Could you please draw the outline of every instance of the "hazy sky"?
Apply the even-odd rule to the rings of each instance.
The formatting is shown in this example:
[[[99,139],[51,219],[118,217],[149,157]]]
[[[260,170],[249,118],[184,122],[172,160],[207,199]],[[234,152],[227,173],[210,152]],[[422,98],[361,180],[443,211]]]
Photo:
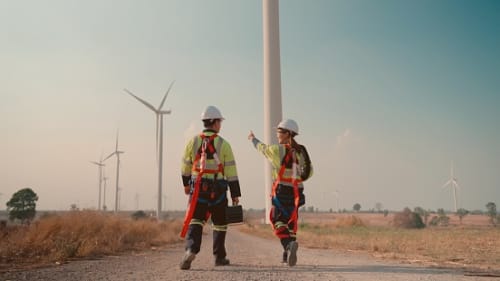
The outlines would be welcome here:
[[[167,1],[72,1],[68,0],[28,1],[0,0],[0,203],[2,207],[15,191],[30,186],[39,196],[38,209],[68,209],[73,202],[82,208],[96,208],[98,195],[98,167],[90,163],[113,152],[117,129],[120,135],[121,167],[122,209],[156,209],[157,173],[155,154],[155,118],[153,112],[126,94],[125,87],[157,107],[171,81],[176,80],[164,107],[173,113],[165,117],[165,175],[166,209],[184,209],[186,204],[180,174],[181,157],[186,140],[201,130],[200,113],[209,103],[218,106],[226,118],[221,133],[231,144],[236,158],[243,196],[241,202],[245,208],[264,208],[264,161],[246,138],[251,128],[263,140],[262,2],[257,0]],[[389,210],[419,207],[453,209],[452,190],[441,186],[450,178],[450,167],[453,160],[459,185],[459,206],[470,210],[484,209],[487,202],[500,203],[500,1],[422,0],[416,1],[386,0],[370,1],[344,0],[286,1],[280,2],[280,25],[283,115],[298,121],[301,133],[297,140],[308,147],[316,173],[306,184],[307,205],[322,209],[352,208],[353,204],[360,203],[363,210],[374,208],[377,202]],[[114,157],[106,162],[107,186],[107,206],[113,208],[116,162]],[[337,206],[334,190],[339,194]]]

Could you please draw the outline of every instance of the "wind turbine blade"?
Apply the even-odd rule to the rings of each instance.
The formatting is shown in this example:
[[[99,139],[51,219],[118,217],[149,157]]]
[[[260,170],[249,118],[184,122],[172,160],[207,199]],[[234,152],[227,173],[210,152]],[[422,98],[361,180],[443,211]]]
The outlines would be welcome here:
[[[451,179],[449,180],[441,187],[444,188],[450,184],[451,182],[452,184],[452,180]]]
[[[167,96],[169,93],[169,92],[171,89],[175,81],[174,79],[170,85],[168,89],[161,102],[159,108],[158,106],[158,110],[161,110],[163,106]]]
[[[91,161],[89,162],[97,165],[100,166],[101,164],[94,161]]]
[[[149,108],[155,112],[157,111],[153,106],[144,100],[133,94],[133,93],[126,89],[123,90],[126,92],[136,99],[140,102],[144,104],[145,106]]]
[[[105,161],[114,155],[115,155],[116,152],[114,152],[112,153],[103,160],[104,161]]]

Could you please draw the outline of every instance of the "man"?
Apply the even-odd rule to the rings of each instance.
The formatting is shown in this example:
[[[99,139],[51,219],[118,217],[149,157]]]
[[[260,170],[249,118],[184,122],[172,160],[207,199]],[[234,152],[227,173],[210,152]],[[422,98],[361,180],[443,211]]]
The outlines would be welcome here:
[[[229,143],[219,135],[223,118],[219,109],[214,106],[209,106],[202,112],[201,119],[205,128],[202,133],[191,139],[186,146],[182,164],[182,177],[185,195],[190,195],[190,204],[186,213],[185,224],[181,236],[182,238],[187,233],[185,248],[186,252],[180,264],[182,270],[190,269],[192,262],[200,251],[203,227],[210,215],[213,223],[213,253],[215,260],[215,266],[229,265],[230,261],[226,257],[225,241],[227,228],[225,212],[228,204],[227,195],[227,187],[229,187],[233,205],[237,205],[241,195],[235,160]]]

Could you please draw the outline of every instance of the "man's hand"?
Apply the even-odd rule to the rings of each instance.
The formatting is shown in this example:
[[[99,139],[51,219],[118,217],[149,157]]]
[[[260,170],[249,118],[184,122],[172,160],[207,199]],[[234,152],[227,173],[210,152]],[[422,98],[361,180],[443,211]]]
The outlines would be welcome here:
[[[234,205],[238,205],[239,203],[239,197],[233,197],[232,200],[232,204]]]
[[[184,191],[187,196],[188,194],[189,196],[190,192],[191,189],[189,185],[188,186],[184,186]]]

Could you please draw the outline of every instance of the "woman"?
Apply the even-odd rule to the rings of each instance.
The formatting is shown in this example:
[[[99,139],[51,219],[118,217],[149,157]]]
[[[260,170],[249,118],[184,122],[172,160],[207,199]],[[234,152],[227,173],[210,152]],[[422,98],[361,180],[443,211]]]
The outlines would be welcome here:
[[[298,208],[305,204],[305,197],[303,193],[304,186],[302,182],[308,179],[312,174],[312,166],[309,156],[305,147],[297,143],[294,138],[299,133],[298,124],[293,120],[287,119],[280,122],[277,128],[277,135],[279,144],[267,145],[258,140],[251,130],[248,139],[252,141],[257,150],[261,152],[271,163],[273,170],[273,178],[274,182],[271,195],[272,199],[272,208],[270,212],[270,217],[275,235],[279,238],[284,250],[283,255],[283,262],[293,267],[297,261],[297,256],[298,244],[296,240],[298,213]]]

